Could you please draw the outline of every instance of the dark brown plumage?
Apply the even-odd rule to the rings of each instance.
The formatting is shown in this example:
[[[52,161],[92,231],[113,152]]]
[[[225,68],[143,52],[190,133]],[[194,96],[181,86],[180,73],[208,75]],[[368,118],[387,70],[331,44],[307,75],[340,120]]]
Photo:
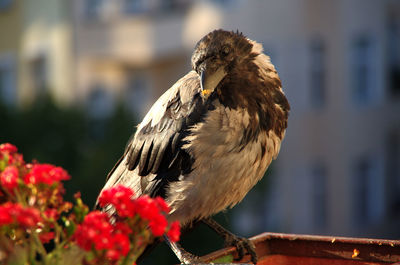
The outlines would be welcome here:
[[[289,104],[282,90],[279,77],[269,58],[262,51],[262,46],[241,34],[222,30],[215,30],[201,39],[196,46],[192,58],[192,70],[161,96],[138,126],[136,133],[128,144],[124,154],[110,173],[104,189],[121,183],[133,188],[138,197],[143,194],[163,197],[172,208],[168,217],[169,221],[178,220],[185,226],[195,221],[202,220],[224,236],[227,241],[241,247],[240,251],[247,249],[256,261],[254,250],[246,239],[239,239],[215,224],[209,217],[218,212],[239,202],[256,183],[261,179],[270,163],[278,154],[287,125]],[[195,257],[171,245],[182,262],[191,262]]]

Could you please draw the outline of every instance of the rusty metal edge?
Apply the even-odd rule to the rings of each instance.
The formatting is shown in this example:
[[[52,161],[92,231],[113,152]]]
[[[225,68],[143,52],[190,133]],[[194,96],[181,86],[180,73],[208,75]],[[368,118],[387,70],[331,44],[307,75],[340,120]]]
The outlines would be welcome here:
[[[345,259],[350,260],[374,262],[378,264],[400,262],[400,241],[396,240],[361,238],[309,235],[290,234],[276,233],[263,233],[249,239],[255,244],[257,253],[260,259],[264,259],[272,255],[279,255],[305,257],[325,258],[332,259]],[[229,255],[237,258],[236,247],[228,247],[209,254],[202,257],[204,261],[210,262],[216,259]],[[246,255],[240,262],[247,262],[251,259]]]
[[[396,246],[400,247],[400,240],[377,239],[365,238],[340,237],[330,236],[310,235],[296,234],[274,233],[266,232],[250,238],[253,243],[274,239],[289,240],[293,241],[294,240],[308,241],[321,242],[342,243],[359,244],[368,245],[372,244],[381,245],[385,245],[393,247]]]

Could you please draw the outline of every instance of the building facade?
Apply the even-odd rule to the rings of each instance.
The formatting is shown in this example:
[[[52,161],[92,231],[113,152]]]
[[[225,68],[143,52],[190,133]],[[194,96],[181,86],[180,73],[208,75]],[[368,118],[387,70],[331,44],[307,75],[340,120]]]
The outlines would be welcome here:
[[[71,73],[73,63],[70,14],[70,5],[68,1],[58,0],[42,0],[36,1],[14,0],[2,1],[3,5],[0,11],[0,17],[1,21],[0,30],[2,36],[0,55],[5,60],[12,61],[9,72],[2,79],[5,84],[1,90],[5,101],[17,105],[30,104],[35,98],[40,97],[44,94],[49,94],[61,105],[71,104],[73,95],[71,89],[73,79]]]
[[[22,28],[22,18],[23,14],[21,2],[14,3],[11,1],[0,1],[0,31],[2,36],[4,36],[0,42],[0,98],[4,104],[11,106],[16,104],[17,97],[18,73],[17,69],[20,59],[20,43]]]

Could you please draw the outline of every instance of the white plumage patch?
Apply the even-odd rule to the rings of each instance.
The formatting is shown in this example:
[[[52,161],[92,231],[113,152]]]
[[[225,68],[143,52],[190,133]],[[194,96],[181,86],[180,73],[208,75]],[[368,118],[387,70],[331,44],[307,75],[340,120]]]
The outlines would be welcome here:
[[[184,147],[195,159],[192,172],[181,181],[170,184],[168,195],[168,202],[171,207],[170,220],[179,220],[184,223],[197,218],[208,217],[228,207],[232,207],[243,199],[249,190],[261,179],[270,163],[277,155],[279,151],[281,140],[272,130],[268,132],[261,132],[256,140],[249,143],[242,148],[240,142],[244,130],[249,124],[249,115],[245,109],[234,110],[225,107],[216,102],[216,109],[210,112],[202,123],[198,124],[191,129],[192,135],[185,138],[189,142]],[[262,146],[264,146],[266,151],[262,156]]]

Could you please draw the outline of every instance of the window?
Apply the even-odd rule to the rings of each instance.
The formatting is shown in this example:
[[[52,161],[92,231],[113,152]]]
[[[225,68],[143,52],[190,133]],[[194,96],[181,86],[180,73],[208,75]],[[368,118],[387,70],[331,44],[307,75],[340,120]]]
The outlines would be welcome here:
[[[90,94],[88,98],[88,103],[89,113],[92,118],[98,120],[106,119],[107,118],[111,115],[114,108],[113,101],[111,95],[105,89],[101,84],[95,84],[92,88]]]
[[[141,71],[136,71],[132,74],[130,74],[131,78],[128,82],[127,97],[127,101],[126,103],[132,113],[135,113],[141,116],[145,115],[148,110],[149,105],[151,97],[150,91],[149,80],[148,76],[145,72]]]
[[[310,48],[310,55],[311,59],[310,66],[310,95],[311,105],[314,107],[321,107],[325,104],[326,98],[326,83],[325,76],[326,72],[325,59],[326,61],[325,54],[325,47],[324,42],[320,39],[312,41]]]
[[[15,85],[16,80],[16,76],[14,62],[13,58],[8,56],[4,56],[6,57],[0,58],[0,99],[1,103],[9,105],[14,105],[16,102],[16,83]]]
[[[387,64],[388,62],[387,71],[389,93],[390,96],[400,96],[400,17],[391,16],[387,23]]]
[[[124,7],[126,13],[135,14],[141,13],[156,12],[162,11],[166,12],[180,9],[184,9],[190,5],[191,0],[124,0]]]
[[[376,70],[375,68],[377,64],[376,59],[375,48],[375,44],[370,36],[363,36],[358,38],[353,42],[351,52],[351,57],[352,69],[351,73],[352,85],[352,97],[354,101],[359,104],[369,104],[374,97],[374,87],[376,87]]]
[[[142,13],[148,11],[149,7],[149,2],[153,2],[155,1],[137,0],[125,0],[125,11],[128,13]]]
[[[110,93],[105,89],[104,85],[100,83],[96,83],[91,87],[91,91],[87,100],[87,105],[89,117],[89,135],[94,139],[102,139],[105,137],[107,129],[107,121],[113,113],[114,109],[114,102],[112,97]]]
[[[313,215],[313,220],[315,228],[324,228],[327,223],[327,195],[328,191],[327,182],[327,172],[326,168],[323,164],[319,163],[312,167],[311,171],[312,191]]]
[[[95,0],[87,0],[89,1],[84,1],[85,7],[85,15],[90,19],[102,20],[106,20],[115,16],[118,11],[118,1]]]
[[[165,11],[170,11],[176,9],[178,7],[179,7],[178,1],[174,0],[165,0],[161,1],[161,9]]]
[[[85,8],[85,12],[88,17],[95,17],[99,15],[101,7],[103,1],[101,0],[89,0],[84,3],[86,3]]]
[[[234,0],[214,0],[212,1],[223,6],[226,6],[234,3],[236,1]]]
[[[382,216],[383,210],[383,179],[381,175],[379,175],[377,160],[369,156],[365,156],[357,160],[353,169],[353,181],[352,185],[353,195],[353,208],[352,206],[353,219],[356,225],[367,225],[379,221]]]
[[[13,0],[0,0],[0,11],[1,9],[5,9],[7,8],[11,5],[12,1]]]

